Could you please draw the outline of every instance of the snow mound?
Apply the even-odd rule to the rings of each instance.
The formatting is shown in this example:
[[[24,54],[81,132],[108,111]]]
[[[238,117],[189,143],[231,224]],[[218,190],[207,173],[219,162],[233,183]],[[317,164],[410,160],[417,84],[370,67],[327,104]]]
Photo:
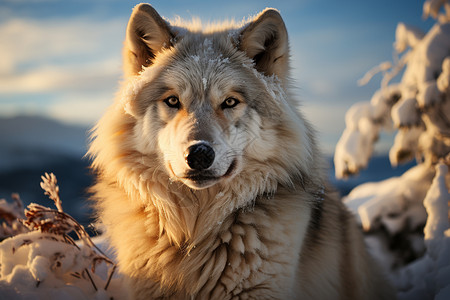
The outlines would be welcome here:
[[[91,249],[84,245],[80,247],[66,243],[63,237],[38,231],[33,231],[14,236],[3,241],[0,245],[0,288],[3,299],[67,299],[109,299],[113,296],[118,299],[116,295],[120,295],[121,279],[113,278],[106,291],[107,276],[106,266],[100,265],[96,268],[95,272],[89,271],[92,261]]]

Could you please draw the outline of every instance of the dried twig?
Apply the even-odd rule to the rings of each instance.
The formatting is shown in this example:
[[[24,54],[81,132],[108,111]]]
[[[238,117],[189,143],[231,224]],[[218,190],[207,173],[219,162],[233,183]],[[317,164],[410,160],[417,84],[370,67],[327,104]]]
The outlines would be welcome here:
[[[86,269],[84,270],[88,277],[91,283],[92,284],[95,291],[98,291],[97,287],[95,283],[88,270]]]
[[[107,290],[108,287],[115,271],[116,269],[116,265],[113,265],[112,269],[110,270],[108,278],[104,288],[104,290]]]

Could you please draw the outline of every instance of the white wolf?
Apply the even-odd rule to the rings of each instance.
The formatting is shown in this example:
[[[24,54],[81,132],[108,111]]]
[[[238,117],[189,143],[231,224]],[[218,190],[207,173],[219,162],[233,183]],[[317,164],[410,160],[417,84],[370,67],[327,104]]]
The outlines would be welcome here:
[[[326,185],[322,160],[314,140],[314,133],[297,109],[297,104],[289,90],[289,52],[287,31],[278,10],[267,9],[244,24],[215,26],[201,30],[165,21],[150,5],[140,4],[134,8],[127,28],[124,52],[125,81],[116,101],[95,127],[90,152],[98,180],[93,190],[99,217],[106,227],[111,244],[116,251],[119,269],[129,280],[132,297],[138,299],[390,299],[395,296],[367,253],[361,235],[350,214]]]

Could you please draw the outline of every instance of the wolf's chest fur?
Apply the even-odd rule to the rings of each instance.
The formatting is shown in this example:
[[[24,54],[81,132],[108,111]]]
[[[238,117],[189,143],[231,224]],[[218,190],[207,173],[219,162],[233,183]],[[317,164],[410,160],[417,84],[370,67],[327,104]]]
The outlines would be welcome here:
[[[293,291],[298,284],[296,280],[301,248],[310,220],[310,208],[306,201],[302,202],[286,192],[281,192],[281,200],[277,196],[258,200],[255,206],[238,210],[202,230],[208,232],[195,244],[190,244],[189,240],[180,245],[174,244],[168,232],[161,232],[159,213],[151,209],[146,209],[139,205],[133,208],[125,201],[121,201],[124,207],[116,207],[119,199],[115,199],[114,210],[120,210],[124,217],[117,221],[117,214],[105,206],[104,211],[115,218],[104,217],[104,221],[109,223],[109,234],[117,250],[119,267],[133,278],[132,289],[139,287],[140,291],[134,295],[138,298],[144,298],[150,295],[155,298],[164,297],[175,299],[188,299],[194,296],[198,299],[226,299],[237,295],[243,299],[248,295],[259,298],[278,299],[289,299],[293,297]],[[123,235],[124,228],[133,235]],[[200,212],[197,219],[207,218]],[[192,235],[191,240],[198,239]],[[304,197],[311,197],[305,193]]]

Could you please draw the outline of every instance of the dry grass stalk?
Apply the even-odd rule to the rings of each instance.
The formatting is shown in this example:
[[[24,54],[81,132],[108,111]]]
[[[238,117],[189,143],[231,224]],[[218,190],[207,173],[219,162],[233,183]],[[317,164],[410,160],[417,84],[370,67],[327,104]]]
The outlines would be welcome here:
[[[48,196],[49,196],[50,199],[54,201],[56,207],[57,207],[58,211],[63,212],[62,203],[59,196],[59,186],[57,185],[57,181],[56,177],[53,173],[47,174],[49,173],[45,173],[45,175],[41,177],[42,181],[40,184],[41,188],[45,191],[44,194]]]

